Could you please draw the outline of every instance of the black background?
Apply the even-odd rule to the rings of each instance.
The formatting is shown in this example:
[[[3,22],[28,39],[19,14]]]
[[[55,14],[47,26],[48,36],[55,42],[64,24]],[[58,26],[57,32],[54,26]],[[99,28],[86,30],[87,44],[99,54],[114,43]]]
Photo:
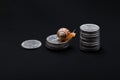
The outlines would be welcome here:
[[[81,80],[85,79],[106,80],[115,80],[119,79],[120,73],[119,75],[120,69],[120,53],[119,49],[120,41],[119,35],[120,33],[120,24],[119,26],[120,20],[120,14],[119,3],[114,1],[106,1],[80,0],[0,0],[0,80],[8,79],[17,80],[53,80]],[[85,23],[94,23],[100,26],[101,28],[101,43],[102,49],[100,52],[94,53],[85,53],[80,51],[79,46],[79,26]],[[55,34],[56,32],[60,27],[66,27],[70,29],[71,30],[76,29],[77,36],[73,39],[71,48],[68,49],[64,51],[56,52],[47,50],[44,45],[45,45],[45,41],[46,37],[52,34]],[[40,40],[43,44],[39,49],[35,50],[26,50],[20,47],[22,41],[26,40],[27,39],[36,39]]]

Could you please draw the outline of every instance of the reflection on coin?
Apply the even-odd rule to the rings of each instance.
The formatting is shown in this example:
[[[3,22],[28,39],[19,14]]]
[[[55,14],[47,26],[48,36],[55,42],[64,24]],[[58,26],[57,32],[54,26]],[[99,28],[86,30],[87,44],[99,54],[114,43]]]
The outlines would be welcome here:
[[[23,42],[22,42],[21,46],[26,49],[34,49],[39,48],[42,44],[40,41],[36,40],[27,40]]]

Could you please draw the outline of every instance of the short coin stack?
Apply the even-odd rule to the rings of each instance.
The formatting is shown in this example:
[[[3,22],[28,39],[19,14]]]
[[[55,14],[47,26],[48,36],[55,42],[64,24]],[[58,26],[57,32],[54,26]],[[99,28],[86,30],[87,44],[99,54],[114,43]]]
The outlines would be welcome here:
[[[100,48],[100,27],[98,25],[94,24],[84,24],[80,26],[80,49],[84,51],[98,51]]]
[[[69,46],[69,42],[68,41],[64,42],[60,42],[58,39],[57,34],[53,34],[55,35],[51,35],[46,38],[46,47],[51,50],[61,50],[65,49]]]

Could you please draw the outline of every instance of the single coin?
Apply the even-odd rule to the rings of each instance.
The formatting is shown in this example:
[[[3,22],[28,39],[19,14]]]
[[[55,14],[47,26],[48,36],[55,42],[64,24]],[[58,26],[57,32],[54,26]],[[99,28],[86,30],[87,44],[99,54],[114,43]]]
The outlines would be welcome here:
[[[99,41],[95,42],[88,42],[81,40],[80,39],[80,43],[85,45],[92,46],[99,45],[101,43]]]
[[[41,41],[37,40],[27,40],[23,42],[22,42],[21,46],[26,49],[35,49],[41,47],[42,44]]]
[[[80,36],[80,40],[87,42],[99,42],[100,40],[100,38],[98,37],[91,38],[87,38]]]
[[[84,24],[80,26],[80,29],[83,31],[88,32],[92,32],[99,31],[100,27],[98,25],[94,24]]]

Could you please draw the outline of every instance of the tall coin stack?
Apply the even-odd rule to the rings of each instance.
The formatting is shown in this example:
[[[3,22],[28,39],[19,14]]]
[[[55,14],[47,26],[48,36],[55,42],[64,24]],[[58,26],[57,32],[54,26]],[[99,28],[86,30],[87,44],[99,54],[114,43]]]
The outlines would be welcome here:
[[[80,26],[80,50],[85,51],[96,51],[100,50],[100,27],[98,25],[94,24],[84,24]]]

